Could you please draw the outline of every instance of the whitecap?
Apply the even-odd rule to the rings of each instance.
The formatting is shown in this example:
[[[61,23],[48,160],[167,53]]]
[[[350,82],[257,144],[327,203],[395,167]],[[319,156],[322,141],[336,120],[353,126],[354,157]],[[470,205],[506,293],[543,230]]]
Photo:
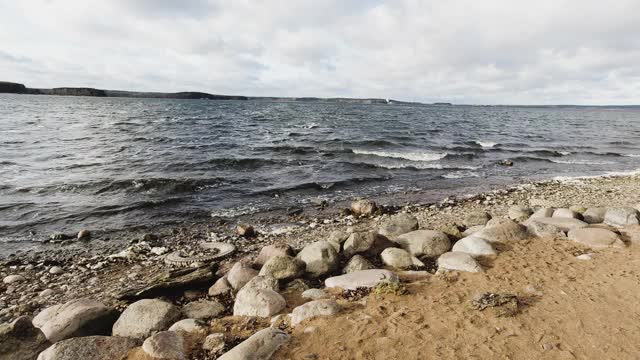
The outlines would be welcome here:
[[[602,161],[580,160],[564,160],[550,159],[550,161],[555,163],[562,164],[586,165],[602,165],[615,164],[615,162],[607,161]]]
[[[492,148],[498,144],[499,143],[495,142],[482,141],[477,140],[474,142],[484,148]]]
[[[422,162],[436,161],[443,158],[448,154],[444,153],[420,152],[393,152],[379,151],[359,150],[355,149],[351,151],[355,154],[366,155],[370,155],[389,158],[404,159],[417,162],[424,161]]]
[[[448,179],[457,179],[462,178],[477,177],[481,176],[477,173],[472,171],[464,170],[462,171],[456,171],[448,173],[444,175],[442,175],[443,178]]]
[[[624,154],[621,156],[627,157],[631,157],[635,158],[640,157],[640,154]]]

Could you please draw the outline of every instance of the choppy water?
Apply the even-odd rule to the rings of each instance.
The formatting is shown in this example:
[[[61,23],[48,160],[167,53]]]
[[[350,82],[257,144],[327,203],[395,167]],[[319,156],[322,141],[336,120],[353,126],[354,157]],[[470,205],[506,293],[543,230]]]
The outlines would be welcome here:
[[[4,241],[26,239],[30,230],[40,234],[81,228],[118,229],[133,225],[158,223],[214,214],[229,215],[309,203],[313,198],[346,199],[355,195],[370,195],[407,190],[447,190],[459,188],[558,176],[592,175],[640,168],[640,108],[536,107],[423,106],[264,102],[94,98],[0,95],[0,236]],[[511,169],[499,166],[497,162],[508,157],[516,163]]]

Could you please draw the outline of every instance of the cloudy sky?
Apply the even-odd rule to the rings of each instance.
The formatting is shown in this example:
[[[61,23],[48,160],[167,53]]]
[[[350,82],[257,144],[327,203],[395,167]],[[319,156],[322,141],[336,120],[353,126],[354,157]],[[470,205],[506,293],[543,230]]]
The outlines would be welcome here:
[[[204,91],[213,93],[276,96],[322,96],[377,97],[430,102],[435,101],[494,104],[640,104],[640,0],[421,0],[102,0],[0,0],[0,80],[21,82],[33,87],[77,86],[146,91]]]

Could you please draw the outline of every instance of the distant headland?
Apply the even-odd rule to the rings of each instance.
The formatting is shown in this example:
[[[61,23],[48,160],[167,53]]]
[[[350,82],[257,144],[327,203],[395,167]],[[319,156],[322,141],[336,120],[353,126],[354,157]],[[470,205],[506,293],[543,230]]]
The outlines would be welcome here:
[[[173,93],[155,92],[143,92],[101,89],[81,87],[63,87],[46,89],[42,88],[30,88],[20,83],[0,81],[0,93],[24,94],[33,95],[81,96],[100,97],[146,98],[177,99],[195,99],[218,100],[259,100],[282,101],[311,102],[333,102],[375,104],[423,104],[418,102],[409,102],[390,99],[374,98],[330,98],[308,97],[253,97],[237,95],[225,95],[211,94],[203,92],[177,92]],[[440,102],[433,105],[453,105],[450,103],[444,103]]]

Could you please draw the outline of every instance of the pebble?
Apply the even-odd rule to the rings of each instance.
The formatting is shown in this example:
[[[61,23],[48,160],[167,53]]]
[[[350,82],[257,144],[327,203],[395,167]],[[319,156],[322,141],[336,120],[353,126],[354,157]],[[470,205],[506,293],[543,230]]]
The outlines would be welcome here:
[[[49,273],[54,275],[58,275],[63,273],[64,271],[61,267],[57,266],[54,266],[49,269]]]
[[[3,283],[8,284],[17,283],[26,280],[24,276],[20,275],[8,275],[3,279]]]

